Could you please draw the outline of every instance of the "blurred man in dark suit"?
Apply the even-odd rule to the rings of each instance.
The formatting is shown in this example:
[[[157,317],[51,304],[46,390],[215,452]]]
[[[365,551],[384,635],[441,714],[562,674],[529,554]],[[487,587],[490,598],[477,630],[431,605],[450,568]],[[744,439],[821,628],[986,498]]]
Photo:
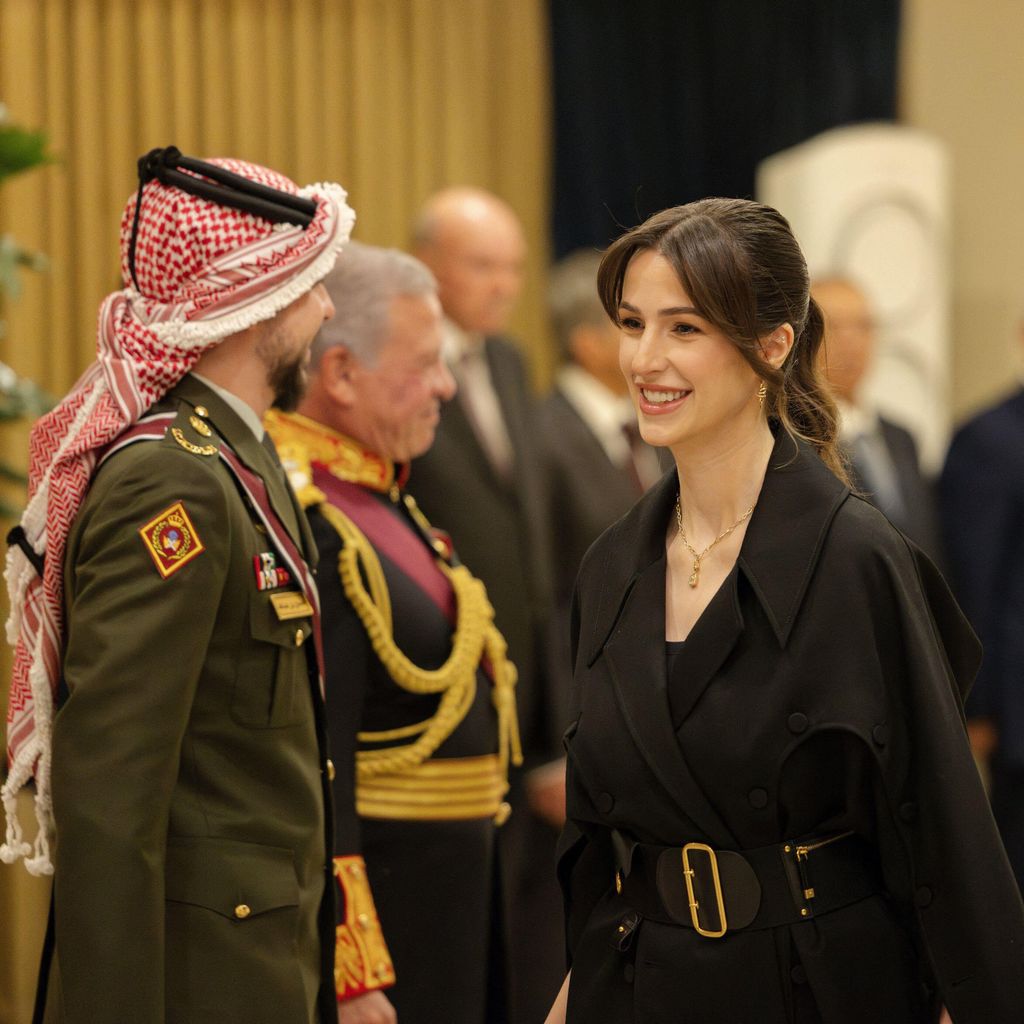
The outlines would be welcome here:
[[[967,704],[968,729],[976,756],[989,763],[992,808],[1019,884],[1024,888],[1024,388],[1020,388],[1003,401],[963,425],[954,436],[940,481],[940,509],[951,578],[957,597],[984,645],[983,663]]]
[[[836,277],[816,281],[811,293],[824,312],[826,334],[822,351],[826,376],[832,386],[840,411],[840,442],[849,461],[853,486],[864,493],[893,523],[937,561],[943,562],[933,488],[920,471],[916,443],[909,431],[880,415],[866,400],[861,386],[870,368],[877,344],[876,325],[865,293],[852,280]]]
[[[514,813],[502,832],[512,964],[511,1009],[515,1024],[541,1021],[564,977],[561,901],[553,870],[554,847],[564,811],[564,784],[556,772],[542,770],[561,756],[558,702],[550,692],[547,672],[551,601],[548,511],[541,434],[525,366],[517,345],[502,333],[521,290],[526,245],[519,219],[505,202],[483,190],[460,187],[443,190],[428,200],[414,228],[414,253],[435,273],[444,314],[445,356],[458,384],[457,398],[444,406],[433,449],[414,461],[408,487],[430,519],[444,524],[465,564],[484,582],[519,675],[518,702],[526,768],[509,793]]]
[[[596,276],[601,256],[594,250],[578,250],[555,264],[549,277],[549,306],[563,362],[557,374],[554,390],[541,406],[551,493],[555,496],[551,516],[557,626],[553,645],[554,673],[570,674],[568,615],[576,576],[583,554],[600,534],[624,513],[662,473],[658,453],[642,441],[618,357],[619,331],[603,310],[596,291]]]

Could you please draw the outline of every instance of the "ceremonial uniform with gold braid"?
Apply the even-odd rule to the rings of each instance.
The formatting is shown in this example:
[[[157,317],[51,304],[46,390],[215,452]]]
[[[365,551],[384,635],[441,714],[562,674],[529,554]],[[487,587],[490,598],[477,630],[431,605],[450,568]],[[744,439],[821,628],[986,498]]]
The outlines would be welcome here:
[[[435,532],[402,489],[405,471],[326,427],[301,416],[271,412],[266,422],[309,518],[319,548],[329,732],[338,774],[333,787],[336,822],[335,873],[339,886],[336,970],[339,999],[386,987],[402,1021],[478,1024],[502,1020],[503,993],[494,829],[505,820],[508,765],[521,760],[514,697],[515,676],[483,585],[458,563],[443,536]]]

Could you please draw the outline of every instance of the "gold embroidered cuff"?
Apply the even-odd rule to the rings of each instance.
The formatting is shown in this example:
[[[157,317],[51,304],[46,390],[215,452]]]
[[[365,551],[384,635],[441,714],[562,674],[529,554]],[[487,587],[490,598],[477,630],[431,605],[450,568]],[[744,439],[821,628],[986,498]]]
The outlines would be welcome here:
[[[338,881],[344,920],[336,929],[335,982],[338,1001],[348,999],[372,990],[387,988],[395,983],[395,972],[383,935],[367,878],[363,857],[356,855],[333,858],[334,874]]]

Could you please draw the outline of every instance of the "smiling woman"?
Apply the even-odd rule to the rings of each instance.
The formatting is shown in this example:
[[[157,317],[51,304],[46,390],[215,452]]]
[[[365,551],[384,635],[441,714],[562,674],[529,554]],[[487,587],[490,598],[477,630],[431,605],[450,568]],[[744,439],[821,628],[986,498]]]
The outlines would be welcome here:
[[[622,369],[628,380],[652,393],[672,389],[657,386],[651,375],[659,370],[663,352],[656,344],[652,325],[645,327],[644,312],[665,336],[703,341],[694,357],[680,357],[683,366],[713,380],[725,369],[734,387],[750,386],[745,398],[760,398],[747,412],[765,409],[769,418],[777,419],[787,432],[814,445],[832,470],[845,480],[845,472],[835,446],[837,409],[818,372],[815,358],[824,336],[821,311],[809,294],[806,264],[785,219],[774,209],[742,200],[710,199],[663,211],[618,240],[607,252],[597,283],[606,312],[623,328]],[[651,409],[639,406],[641,433]],[[630,301],[635,295],[649,304],[645,312]]]
[[[566,893],[571,972],[548,1024],[704,1024],[711,1020],[781,1024],[935,1024],[947,1005],[958,1024],[1017,1019],[1024,1000],[1024,910],[988,809],[963,728],[962,702],[979,662],[978,643],[932,563],[870,505],[849,491],[835,447],[835,408],[816,371],[823,319],[809,292],[805,261],[786,221],[777,211],[749,201],[718,199],[665,210],[611,245],[598,272],[601,301],[620,331],[620,360],[646,441],[669,448],[677,467],[592,546],[581,567],[574,600],[572,722],[567,732],[567,823],[560,846],[559,875]]]

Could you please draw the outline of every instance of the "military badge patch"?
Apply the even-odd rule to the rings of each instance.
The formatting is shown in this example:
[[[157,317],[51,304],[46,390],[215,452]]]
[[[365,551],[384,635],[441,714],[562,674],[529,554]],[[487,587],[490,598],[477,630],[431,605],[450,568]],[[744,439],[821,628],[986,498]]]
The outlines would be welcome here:
[[[291,575],[287,570],[277,565],[276,555],[272,552],[263,552],[253,557],[257,587],[259,591],[274,589],[285,586],[291,581]]]
[[[203,545],[180,500],[141,528],[139,532],[162,577],[167,578],[205,550]]]

